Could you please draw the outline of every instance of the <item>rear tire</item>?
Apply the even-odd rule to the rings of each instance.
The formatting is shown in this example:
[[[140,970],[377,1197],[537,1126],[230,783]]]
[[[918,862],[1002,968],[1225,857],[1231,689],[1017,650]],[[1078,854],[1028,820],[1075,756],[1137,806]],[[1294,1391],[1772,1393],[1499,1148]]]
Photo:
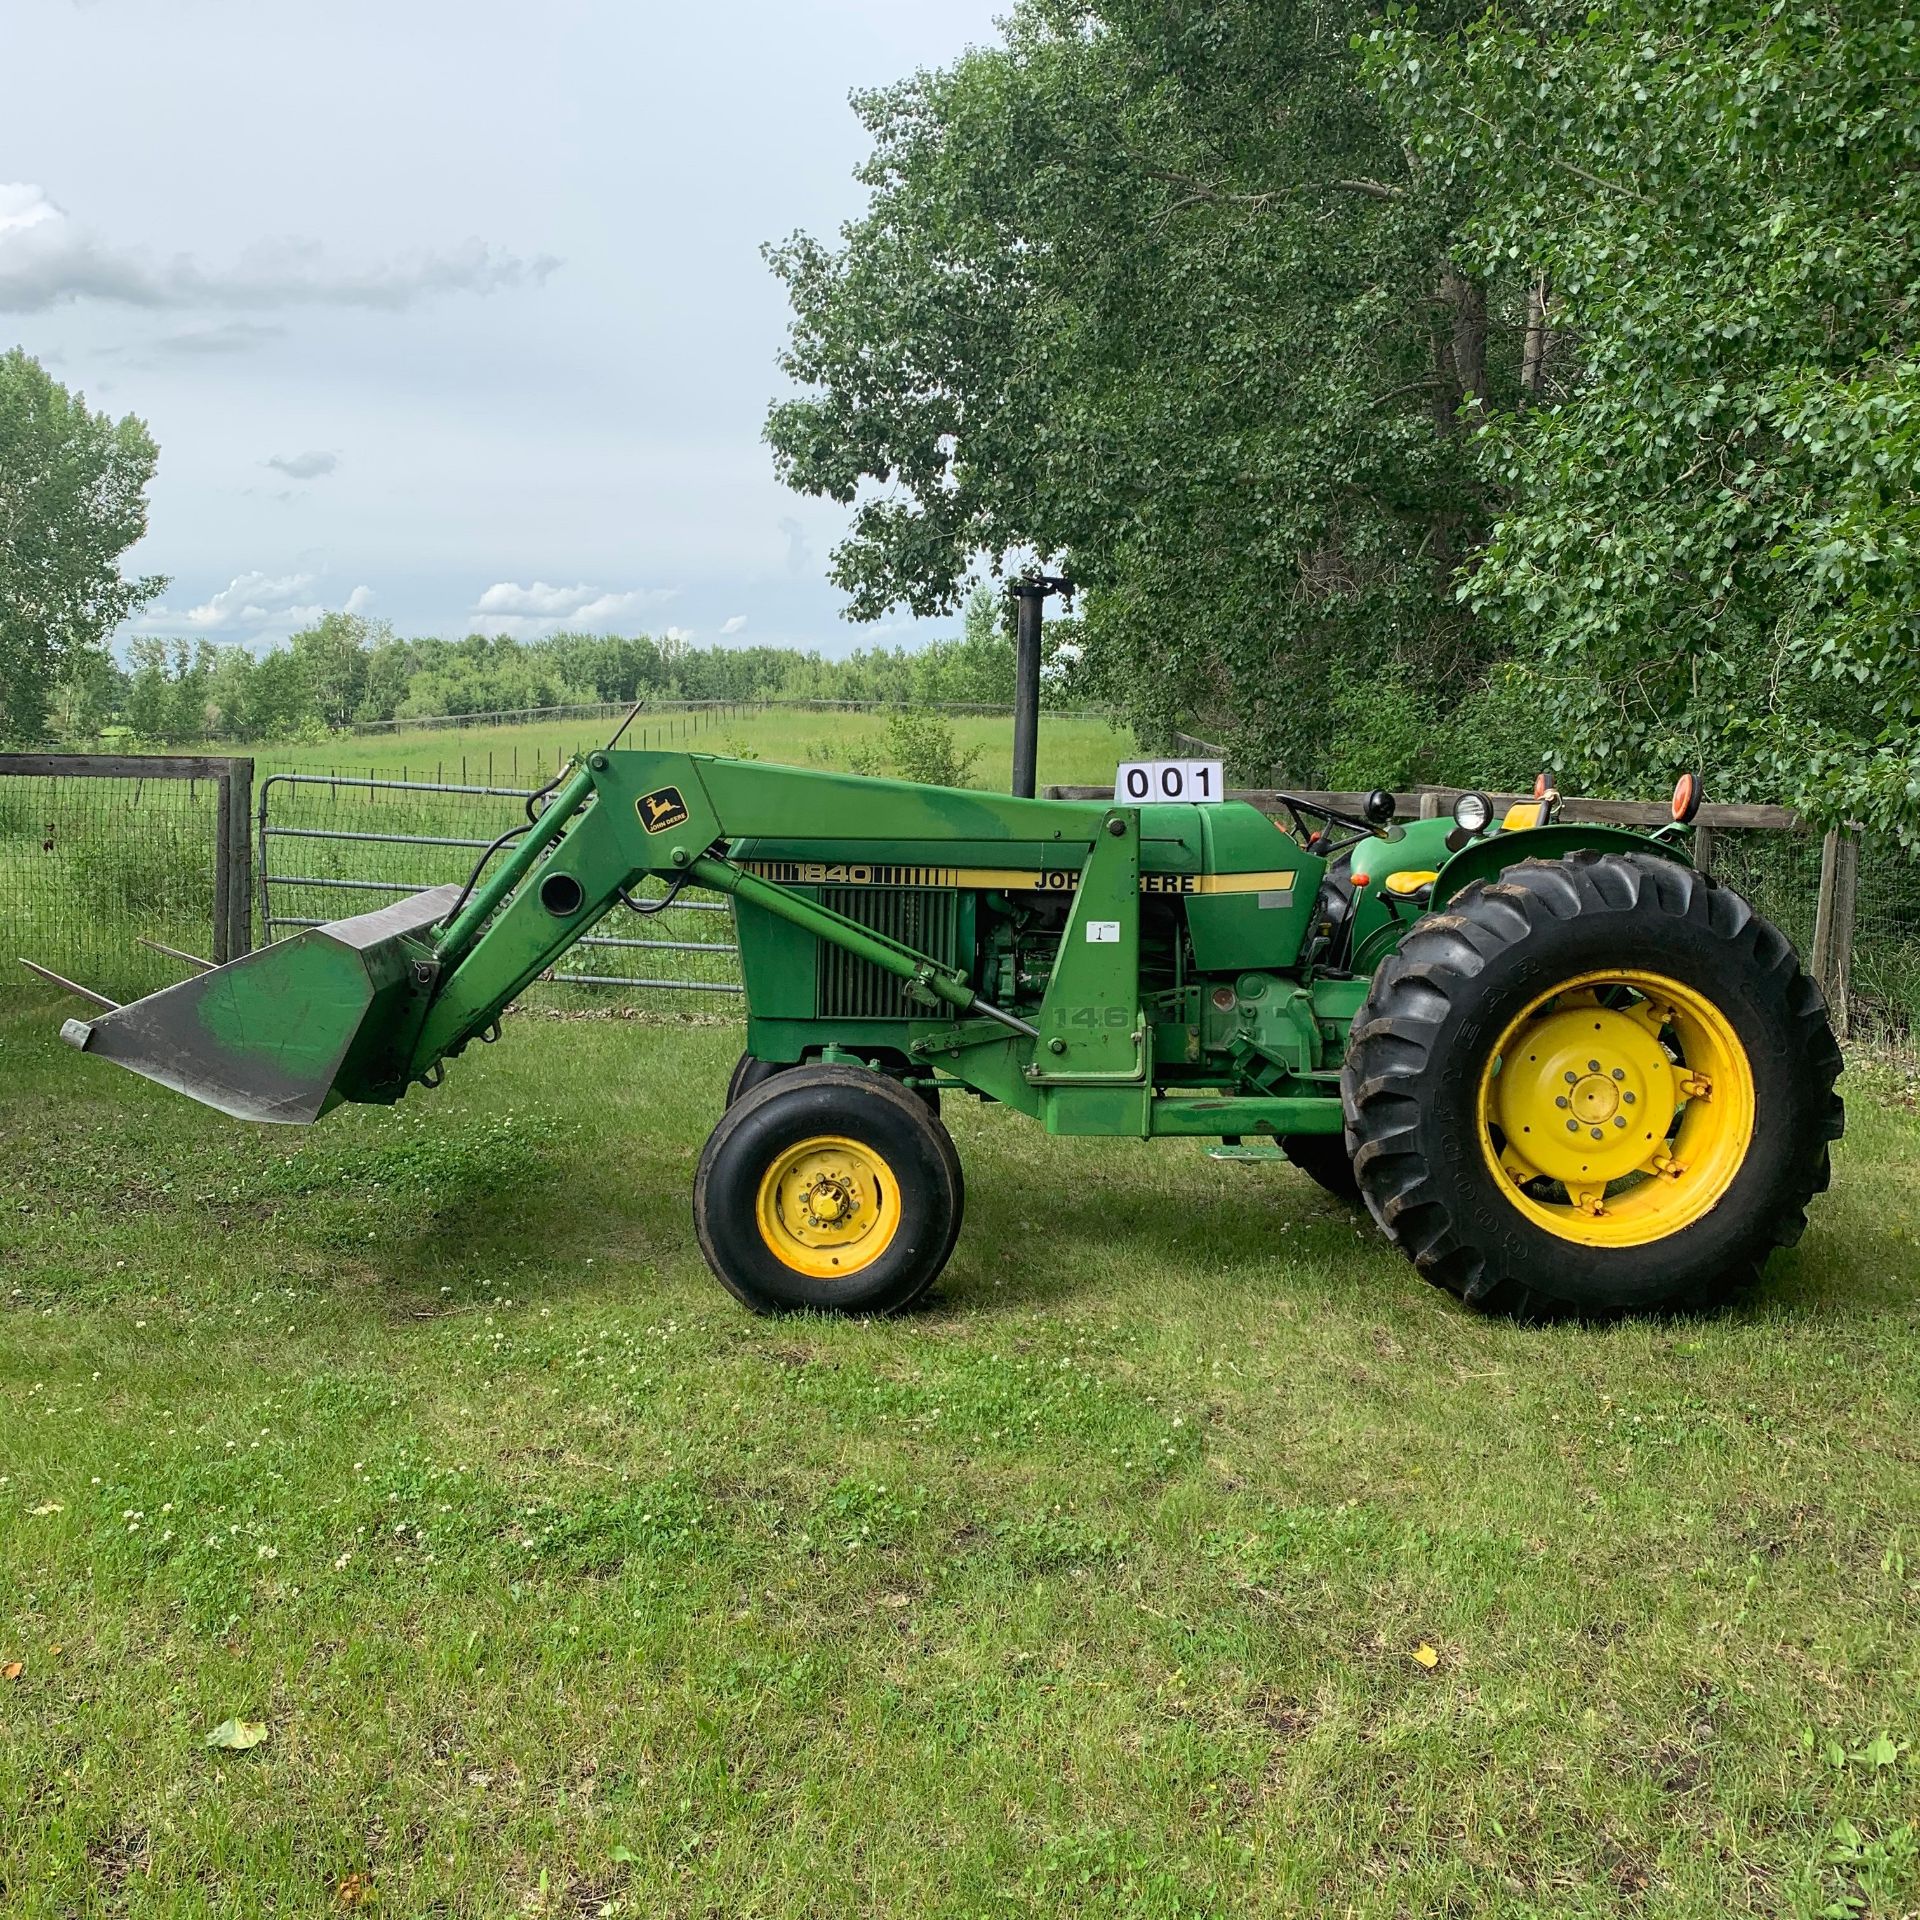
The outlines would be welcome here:
[[[1753,1283],[1771,1250],[1799,1239],[1809,1199],[1829,1184],[1829,1143],[1841,1136],[1844,1112],[1833,1085],[1842,1065],[1821,997],[1784,936],[1740,897],[1685,866],[1650,853],[1589,853],[1518,864],[1419,921],[1379,972],[1355,1026],[1341,1080],[1356,1175],[1371,1215],[1427,1278],[1479,1309],[1529,1319],[1713,1308]]]
[[[849,1314],[897,1313],[921,1298],[944,1268],[958,1235],[965,1200],[959,1162],[946,1130],[921,1100],[880,1073],[834,1065],[784,1068],[729,1106],[704,1148],[694,1182],[694,1219],[702,1251],[721,1284],[757,1313],[812,1309]]]

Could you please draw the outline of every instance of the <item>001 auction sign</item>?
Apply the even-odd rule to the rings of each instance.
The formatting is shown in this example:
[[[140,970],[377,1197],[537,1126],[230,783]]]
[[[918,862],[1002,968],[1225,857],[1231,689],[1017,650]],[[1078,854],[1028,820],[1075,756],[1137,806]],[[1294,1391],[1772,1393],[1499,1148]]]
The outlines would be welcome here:
[[[1213,803],[1224,798],[1223,763],[1216,760],[1158,760],[1120,764],[1116,776],[1113,799],[1121,804],[1138,804],[1151,801]]]

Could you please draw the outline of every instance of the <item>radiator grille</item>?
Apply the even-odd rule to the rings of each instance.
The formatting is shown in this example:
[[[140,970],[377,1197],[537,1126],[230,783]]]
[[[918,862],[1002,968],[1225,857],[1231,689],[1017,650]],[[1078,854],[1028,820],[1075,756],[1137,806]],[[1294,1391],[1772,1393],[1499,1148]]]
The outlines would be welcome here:
[[[822,888],[817,896],[822,905],[949,965],[955,962],[958,893],[948,889]],[[819,1016],[853,1019],[904,1019],[924,1016],[927,1009],[908,999],[903,983],[871,964],[823,940],[817,943],[817,1009]]]

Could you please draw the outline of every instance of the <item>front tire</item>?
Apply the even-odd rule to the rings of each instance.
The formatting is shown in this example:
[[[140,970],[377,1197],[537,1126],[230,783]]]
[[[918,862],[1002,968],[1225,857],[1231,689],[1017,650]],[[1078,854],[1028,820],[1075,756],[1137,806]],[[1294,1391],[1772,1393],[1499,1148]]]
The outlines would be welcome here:
[[[1529,1319],[1713,1308],[1753,1283],[1772,1248],[1798,1240],[1810,1198],[1829,1184],[1828,1144],[1841,1135],[1844,1114],[1833,1085],[1842,1065],[1821,998],[1784,936],[1738,895],[1657,854],[1585,854],[1519,864],[1419,921],[1380,971],[1354,1028],[1342,1079],[1355,1172],[1371,1215],[1427,1278],[1479,1309]]]
[[[743,1051],[731,1073],[725,1095],[725,1106],[730,1107],[746,1094],[780,1074],[792,1071],[795,1064],[766,1061]],[[935,1086],[911,1088],[937,1117],[941,1111],[940,1094]]]
[[[1332,1197],[1349,1206],[1361,1205],[1360,1189],[1345,1141],[1340,1134],[1282,1135],[1279,1144],[1288,1162],[1304,1173]]]
[[[721,1284],[757,1313],[812,1309],[851,1314],[899,1312],[918,1300],[939,1276],[956,1241],[965,1202],[959,1161],[944,1127],[921,1100],[875,1071],[834,1066],[802,1066],[780,1072],[730,1105],[705,1145],[694,1181],[694,1219],[701,1250]]]

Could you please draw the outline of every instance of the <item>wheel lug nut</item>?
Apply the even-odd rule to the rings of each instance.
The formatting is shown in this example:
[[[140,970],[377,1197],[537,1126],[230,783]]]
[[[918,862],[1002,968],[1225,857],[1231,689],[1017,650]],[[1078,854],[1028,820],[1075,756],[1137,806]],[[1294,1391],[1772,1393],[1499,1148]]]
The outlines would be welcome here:
[[[1615,1116],[1613,1124],[1618,1129],[1625,1129],[1627,1122],[1623,1115]]]
[[[1567,1096],[1556,1096],[1556,1105],[1560,1108],[1565,1109],[1570,1105]]]
[[[1602,1128],[1595,1127],[1590,1130],[1592,1139],[1598,1141],[1604,1138]]]
[[[1626,1077],[1623,1069],[1617,1067],[1612,1070],[1612,1078],[1616,1081],[1623,1081]]]
[[[1589,1060],[1589,1071],[1598,1074],[1601,1070],[1601,1065],[1597,1059]]]
[[[1636,1096],[1633,1092],[1627,1091],[1623,1097],[1626,1104],[1633,1104],[1636,1102]]]
[[[1574,1072],[1569,1070],[1564,1075],[1565,1084],[1572,1085],[1577,1084],[1578,1076]]]
[[[1575,1119],[1569,1118],[1566,1124],[1569,1131],[1577,1132],[1579,1128],[1579,1122]]]

